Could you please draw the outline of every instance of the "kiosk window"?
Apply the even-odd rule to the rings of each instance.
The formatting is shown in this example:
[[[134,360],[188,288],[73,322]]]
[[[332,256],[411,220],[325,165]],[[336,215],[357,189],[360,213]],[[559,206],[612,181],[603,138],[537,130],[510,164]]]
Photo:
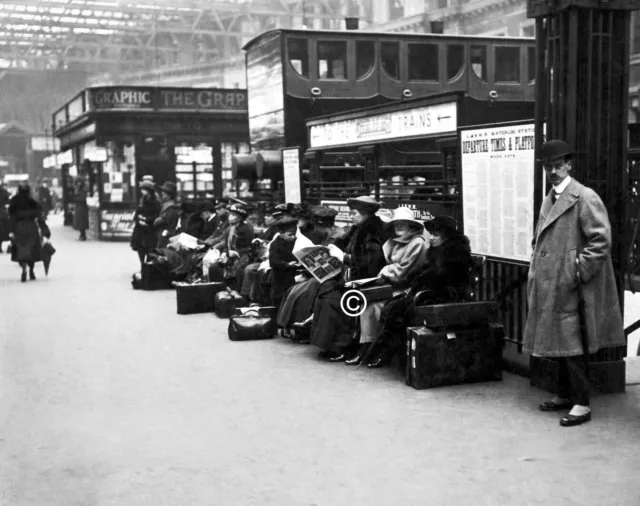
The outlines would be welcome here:
[[[318,42],[317,46],[318,54],[318,75],[320,79],[347,79],[347,73],[346,42]]]
[[[463,68],[464,64],[464,46],[457,44],[451,44],[447,46],[447,77],[449,81],[450,81],[457,77],[461,72]]]
[[[309,77],[309,63],[308,40],[304,39],[292,38],[288,40],[288,56],[291,64],[298,74],[307,78]]]
[[[435,44],[408,44],[408,62],[409,80],[434,81],[439,81],[439,71],[438,46]]]
[[[528,47],[527,50],[528,78],[529,82],[535,81],[536,76],[536,52],[535,47]]]
[[[375,62],[375,43],[372,41],[356,41],[356,75],[357,79],[361,79],[368,75],[373,69]]]
[[[503,47],[499,46],[495,48],[496,70],[496,82],[520,82],[520,47]]]
[[[119,140],[117,141],[107,141],[105,144],[107,155],[107,160],[102,165],[102,202],[129,202],[134,201],[134,193],[136,173],[136,165],[135,144]]]
[[[399,44],[395,42],[381,42],[381,60],[382,66],[387,75],[395,79],[399,79],[400,74],[399,69]]]
[[[470,62],[473,71],[478,78],[483,81],[487,81],[487,50],[486,46],[471,46]]]

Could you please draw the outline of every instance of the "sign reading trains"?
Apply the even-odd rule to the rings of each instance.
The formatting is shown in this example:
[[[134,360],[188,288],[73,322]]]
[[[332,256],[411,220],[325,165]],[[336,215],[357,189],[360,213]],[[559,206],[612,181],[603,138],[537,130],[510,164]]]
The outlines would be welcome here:
[[[457,128],[457,105],[455,101],[439,104],[351,119],[321,124],[312,124],[309,129],[310,148],[316,149],[369,142],[391,141],[395,139],[420,137],[451,132],[455,132]]]
[[[532,252],[531,247],[534,219],[534,124],[524,124],[489,128],[463,130],[460,134],[461,150],[464,232],[470,239],[472,251],[478,254],[517,261],[528,262]]]
[[[247,96],[245,90],[203,89],[169,88],[114,87],[107,88],[93,88],[89,90],[89,102],[93,110],[123,110],[140,109],[158,111],[223,112],[247,113]]]

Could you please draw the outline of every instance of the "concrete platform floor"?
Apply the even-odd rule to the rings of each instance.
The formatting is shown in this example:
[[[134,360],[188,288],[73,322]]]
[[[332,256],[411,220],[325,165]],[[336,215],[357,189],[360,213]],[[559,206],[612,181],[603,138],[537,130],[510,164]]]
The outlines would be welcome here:
[[[405,386],[395,370],[368,371],[320,362],[311,348],[277,340],[233,344],[226,338],[226,323],[211,315],[177,316],[174,293],[132,291],[128,281],[138,262],[127,244],[77,242],[73,231],[53,226],[55,254],[50,279],[20,284],[18,268],[3,254],[0,261],[0,506],[242,506],[443,505],[553,505],[636,506],[640,503],[640,387],[631,386],[625,394],[595,397],[593,422],[571,430],[558,425],[559,415],[539,412],[536,405],[548,395],[528,386],[527,379],[506,374],[503,382],[417,391]]]

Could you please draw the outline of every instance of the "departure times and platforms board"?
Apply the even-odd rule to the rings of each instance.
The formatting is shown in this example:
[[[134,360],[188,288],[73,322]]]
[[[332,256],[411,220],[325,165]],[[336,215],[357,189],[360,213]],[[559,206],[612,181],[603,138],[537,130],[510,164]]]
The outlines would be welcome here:
[[[534,221],[534,169],[535,165],[534,146],[534,124],[521,124],[510,126],[501,126],[493,128],[468,129],[460,131],[462,178],[464,233],[470,238],[472,251],[476,254],[520,262],[529,262],[531,258]]]

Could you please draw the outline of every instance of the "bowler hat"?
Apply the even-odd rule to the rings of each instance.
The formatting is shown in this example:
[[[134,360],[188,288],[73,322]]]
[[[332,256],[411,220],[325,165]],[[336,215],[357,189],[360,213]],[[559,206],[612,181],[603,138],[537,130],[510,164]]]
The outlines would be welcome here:
[[[276,228],[281,232],[289,230],[293,230],[293,231],[297,230],[297,225],[298,221],[292,217],[285,217],[281,219],[276,223]]]
[[[161,192],[171,195],[175,196],[177,193],[177,188],[176,183],[170,181],[166,181],[161,188]]]
[[[144,189],[148,190],[152,192],[155,192],[156,188],[155,184],[151,181],[147,180],[143,180],[140,184],[139,186],[141,190]]]
[[[381,202],[376,201],[373,197],[369,196],[361,196],[356,198],[349,198],[347,201],[347,205],[352,209],[361,210],[367,212],[375,213],[381,206]]]
[[[542,146],[539,152],[539,161],[546,162],[563,157],[572,155],[573,151],[569,145],[569,144],[562,140],[549,140]]]
[[[243,208],[237,205],[233,205],[228,208],[229,212],[237,215],[241,217],[242,219],[246,219],[248,215],[248,212]]]
[[[449,235],[457,233],[457,224],[454,218],[450,216],[437,216],[432,219],[424,222],[424,225],[427,231],[431,233],[435,232],[444,233],[445,235]]]
[[[406,223],[423,231],[424,227],[423,223],[415,219],[414,214],[412,210],[406,207],[400,207],[395,210],[393,214],[393,218],[385,225],[385,231],[390,234],[393,232],[393,229],[396,224]]]

